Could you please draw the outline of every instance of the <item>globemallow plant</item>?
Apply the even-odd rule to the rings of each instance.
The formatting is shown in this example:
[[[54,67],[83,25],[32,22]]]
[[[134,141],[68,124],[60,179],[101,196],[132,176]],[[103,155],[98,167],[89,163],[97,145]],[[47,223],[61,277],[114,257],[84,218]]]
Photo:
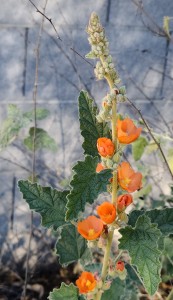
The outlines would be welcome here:
[[[100,112],[95,103],[85,91],[81,91],[79,98],[79,118],[81,134],[84,140],[82,145],[84,152],[84,161],[78,161],[72,170],[73,174],[69,190],[59,191],[50,187],[43,187],[37,183],[32,183],[27,180],[20,180],[18,186],[30,208],[41,215],[42,225],[47,228],[51,227],[60,234],[56,246],[56,253],[61,264],[66,266],[73,262],[79,262],[83,270],[74,284],[67,285],[62,283],[60,288],[52,291],[49,296],[49,300],[60,300],[69,299],[76,300],[87,299],[100,300],[137,299],[138,288],[142,284],[148,294],[152,295],[157,291],[160,277],[162,247],[160,247],[160,241],[173,232],[173,208],[158,210],[143,211],[134,210],[127,215],[126,210],[133,202],[133,194],[142,188],[142,174],[136,170],[136,166],[131,166],[124,158],[123,153],[127,146],[139,138],[142,128],[137,126],[137,122],[128,117],[117,114],[117,106],[119,102],[126,102],[126,88],[120,85],[121,81],[109,51],[109,44],[102,26],[96,13],[92,13],[87,30],[91,50],[85,57],[98,60],[94,71],[97,80],[106,79],[110,90],[102,100],[102,107]],[[93,215],[87,215],[86,203],[92,205],[99,195],[107,192],[106,198],[102,197],[102,202],[96,208]],[[102,253],[103,258],[96,262],[95,252]]]

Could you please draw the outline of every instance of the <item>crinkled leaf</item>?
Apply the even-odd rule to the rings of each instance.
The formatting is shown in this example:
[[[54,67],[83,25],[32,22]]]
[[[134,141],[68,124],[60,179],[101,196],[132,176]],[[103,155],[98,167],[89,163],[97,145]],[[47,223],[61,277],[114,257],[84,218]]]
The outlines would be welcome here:
[[[54,139],[48,135],[48,133],[44,130],[40,128],[36,128],[35,133],[35,148],[36,150],[45,148],[52,151],[57,151],[57,145]],[[29,135],[25,140],[24,138],[24,143],[27,148],[32,151],[33,147],[33,141],[34,131],[34,127],[31,127],[29,131]]]
[[[83,264],[87,263],[91,260],[91,256],[89,248],[87,246],[87,242],[78,232],[75,226],[71,224],[66,226],[62,227],[61,235],[56,244],[56,253],[59,257],[59,260],[62,265],[67,265],[78,260],[82,260]]]
[[[64,284],[66,283],[62,283],[60,288],[58,289],[53,289],[53,290],[49,295],[48,299],[51,300],[78,300],[78,290],[76,286],[75,287],[72,283],[69,285]]]
[[[36,119],[38,120],[42,120],[46,118],[50,113],[49,110],[42,108],[37,108],[36,111]],[[27,112],[26,111],[23,115],[24,118],[29,119],[29,121],[33,121],[34,119],[34,110],[31,111]]]
[[[173,238],[170,237],[166,237],[164,240],[164,254],[167,256],[173,261]]]
[[[165,236],[170,234],[173,233],[173,208],[166,208],[161,210],[155,209],[147,211],[142,210],[142,211],[133,210],[131,214],[130,212],[128,224],[134,227],[137,220],[139,216],[144,215],[144,214],[150,218],[152,223],[156,223],[158,226],[158,227],[164,236],[165,234]]]
[[[80,95],[79,96],[79,117],[81,134],[84,138],[84,141],[82,145],[85,154],[88,154],[94,157],[99,156],[97,148],[97,139],[101,137],[104,137],[111,138],[110,134],[110,130],[107,124],[105,123],[99,123],[96,118],[96,116],[98,113],[98,109],[95,103],[94,102],[85,91],[81,91]]]
[[[135,228],[128,226],[124,228],[119,231],[122,236],[119,241],[120,241],[119,248],[124,250],[128,250],[129,254],[131,258],[132,265],[136,266],[139,274],[146,289],[149,294],[152,295],[157,291],[158,285],[160,281],[160,272],[161,264],[159,260],[161,253],[158,249],[157,242],[161,235],[161,233],[156,224],[152,224],[148,216],[142,215],[137,220]]]
[[[123,281],[118,278],[117,278],[115,279],[114,279],[109,290],[106,290],[103,294],[101,298],[101,300],[106,300],[110,299],[111,300],[120,300],[122,295],[124,294],[125,288],[125,282]]]
[[[102,264],[100,263],[95,263],[91,264],[85,265],[85,270],[92,273],[99,272],[97,273],[101,274],[102,268]]]
[[[86,156],[84,161],[78,161],[76,165],[73,167],[74,175],[70,185],[72,189],[70,193],[67,198],[68,198],[66,218],[67,220],[71,220],[77,218],[79,212],[84,211],[85,205],[88,201],[91,205],[101,192],[105,192],[107,188],[108,180],[112,177],[111,170],[107,169],[99,173],[96,173],[96,167],[99,161],[98,156],[94,158],[90,156]]]
[[[67,200],[67,196],[69,192],[70,191],[58,191],[49,187],[43,187],[39,185],[36,183],[32,184],[32,183],[28,181],[20,180],[18,183],[19,188],[23,195],[23,197],[29,205],[30,209],[32,209],[40,214],[42,218],[42,226],[49,227],[47,228],[52,227],[56,230],[57,228],[66,224],[65,219],[66,206]]]
[[[139,160],[142,156],[142,155],[144,152],[145,148],[148,144],[148,143],[147,139],[143,137],[139,137],[136,141],[132,143],[132,154],[135,161]]]

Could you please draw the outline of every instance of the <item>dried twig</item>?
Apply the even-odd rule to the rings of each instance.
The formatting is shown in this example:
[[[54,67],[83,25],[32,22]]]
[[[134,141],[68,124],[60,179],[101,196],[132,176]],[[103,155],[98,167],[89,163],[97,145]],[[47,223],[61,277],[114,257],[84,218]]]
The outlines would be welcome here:
[[[165,155],[160,144],[155,137],[147,123],[144,118],[142,114],[140,108],[139,110],[131,100],[127,98],[127,100],[136,111],[137,111],[141,118],[149,133],[152,138],[158,147],[158,149],[159,149],[162,156],[164,160],[168,170],[173,180],[173,174],[171,170]]]
[[[41,12],[38,8],[32,1],[33,0],[29,0],[30,3],[35,7],[36,11],[36,12],[40,13],[43,17],[49,21],[53,28],[56,33],[58,40],[59,40],[64,43],[62,39],[60,37],[55,26],[52,21],[52,19],[47,17],[44,12]],[[91,66],[94,67],[90,62],[77,51],[74,47],[70,47],[69,49],[79,56],[81,58],[87,63]]]
[[[148,12],[144,7],[143,4],[142,0],[131,0],[137,7],[141,15],[142,19],[142,21],[145,27],[150,31],[155,34],[159,36],[164,37],[171,42],[173,42],[173,40],[169,34],[163,29],[165,28],[160,27],[154,19]],[[145,23],[144,18],[143,20],[143,15],[145,16],[147,20],[151,23],[151,26]]]
[[[36,138],[37,118],[36,113],[37,103],[37,99],[38,79],[38,69],[39,61],[40,45],[43,29],[43,25],[45,17],[45,11],[47,4],[48,0],[46,0],[45,3],[43,10],[42,16],[43,16],[42,20],[38,37],[36,52],[36,58],[35,77],[33,93],[33,97],[34,115],[34,123],[33,140],[32,169],[32,182],[34,182],[35,178],[36,157],[35,153],[36,151]],[[26,294],[28,278],[29,259],[30,253],[32,236],[33,232],[33,212],[31,212],[30,225],[30,230],[28,246],[26,260],[25,279],[24,283],[24,287],[23,296],[24,300],[26,299]],[[29,1],[35,6],[33,2],[30,0]]]

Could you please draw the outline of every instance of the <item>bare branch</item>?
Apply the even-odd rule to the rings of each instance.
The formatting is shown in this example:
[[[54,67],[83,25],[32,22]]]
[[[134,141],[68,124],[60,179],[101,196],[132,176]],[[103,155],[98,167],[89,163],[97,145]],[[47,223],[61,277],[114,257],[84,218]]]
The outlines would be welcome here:
[[[35,8],[37,10],[35,11],[39,13],[45,18],[49,21],[53,28],[56,33],[58,40],[59,40],[64,43],[62,39],[60,37],[55,26],[52,21],[52,19],[47,17],[44,12],[41,12],[37,7],[32,1],[33,0],[29,0],[29,1]],[[87,63],[91,66],[94,67],[92,63],[91,63],[77,51],[74,47],[72,47],[68,48],[81,58]]]

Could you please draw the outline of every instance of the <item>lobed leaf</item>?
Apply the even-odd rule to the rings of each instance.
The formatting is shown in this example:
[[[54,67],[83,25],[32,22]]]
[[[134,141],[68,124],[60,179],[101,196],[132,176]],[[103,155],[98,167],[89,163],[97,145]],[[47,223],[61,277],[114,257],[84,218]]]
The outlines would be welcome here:
[[[48,133],[44,130],[40,128],[36,128],[35,133],[35,148],[36,150],[44,148],[48,149],[54,152],[55,151],[57,151],[57,145],[54,139],[48,135]],[[28,137],[24,139],[24,143],[26,147],[30,150],[34,149],[33,148],[33,141],[34,131],[34,127],[31,127],[29,131],[29,135]]]
[[[67,196],[69,192],[70,191],[58,191],[49,187],[43,187],[39,185],[36,183],[32,183],[28,181],[20,180],[18,183],[19,188],[23,195],[23,197],[29,205],[30,209],[31,209],[37,212],[41,215],[42,221],[41,220],[42,226],[47,227],[47,228],[52,227],[53,227],[55,231],[57,228],[62,226],[66,224],[65,219],[66,206],[67,200]]]
[[[96,173],[96,167],[99,161],[98,157],[93,158],[92,156],[86,156],[84,161],[78,161],[76,165],[73,168],[74,173],[75,173],[70,185],[73,188],[68,196],[66,219],[71,220],[77,218],[79,212],[84,211],[86,203],[92,204],[99,194],[107,190],[108,181],[112,176],[111,170],[107,169],[99,173]]]
[[[101,298],[101,300],[106,300],[110,299],[111,300],[120,300],[122,295],[124,294],[125,288],[125,282],[123,281],[118,278],[117,278],[115,279],[114,279],[109,290],[106,290],[103,294]]]
[[[96,105],[93,100],[89,97],[88,93],[84,91],[81,91],[79,97],[78,102],[79,100],[79,116],[81,135],[83,136],[84,140],[82,146],[84,150],[84,154],[88,154],[94,157],[99,156],[97,148],[97,139],[101,137],[104,137],[111,138],[109,126],[104,122],[105,123],[99,123],[96,118],[96,117],[98,113],[98,109]]]
[[[42,120],[46,118],[50,114],[49,110],[42,108],[37,108],[36,111],[36,119],[38,120]],[[32,111],[26,112],[23,114],[23,117],[29,120],[29,121],[33,121],[34,119],[34,115],[35,113],[33,109]]]
[[[58,289],[53,289],[53,290],[49,295],[48,299],[51,300],[77,300],[79,299],[78,294],[78,290],[76,286],[75,287],[72,283],[69,285],[64,284],[66,283],[62,283],[60,288]]]
[[[61,235],[56,244],[56,253],[59,257],[59,260],[62,265],[67,265],[75,261],[80,260],[82,261],[82,264],[84,264],[91,260],[91,255],[88,247],[87,246],[87,242],[78,232],[75,226],[71,224],[66,226],[62,227]]]
[[[170,234],[173,233],[173,208],[164,208],[166,209],[158,210],[160,209],[155,209],[147,211],[142,210],[140,211],[135,210],[130,213],[129,218],[128,224],[134,227],[137,220],[139,216],[144,215],[148,216],[151,220],[152,223],[156,223],[158,225],[158,229],[160,229],[161,233],[165,236]]]
[[[161,253],[158,249],[158,241],[161,236],[161,233],[156,224],[152,224],[148,216],[142,214],[138,219],[134,228],[130,226],[119,230],[119,231],[122,236],[120,239],[119,249],[128,250],[129,254],[131,258],[132,265],[135,265],[144,285],[144,286],[149,294],[152,295],[157,291],[158,285],[160,281],[160,272],[161,264],[159,260]]]

